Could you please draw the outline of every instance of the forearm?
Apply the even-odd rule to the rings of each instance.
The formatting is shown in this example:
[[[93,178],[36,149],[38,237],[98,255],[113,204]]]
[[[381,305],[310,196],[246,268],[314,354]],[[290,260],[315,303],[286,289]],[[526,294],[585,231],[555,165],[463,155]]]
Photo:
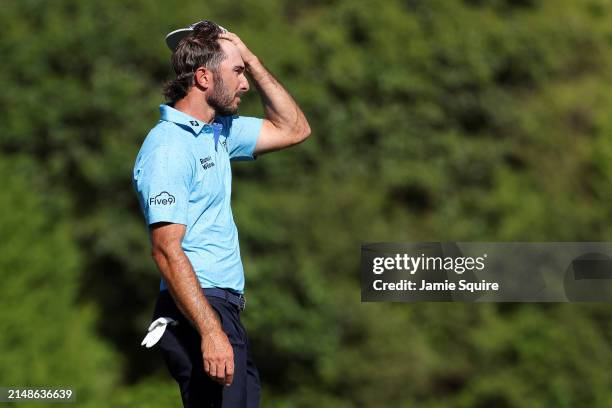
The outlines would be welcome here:
[[[203,294],[199,283],[189,260],[182,250],[168,251],[159,250],[154,252],[154,258],[162,276],[169,290],[177,305],[186,318],[190,320],[201,336],[222,329],[215,312],[210,305]]]
[[[277,128],[286,130],[293,133],[301,134],[307,132],[308,124],[305,116],[293,98],[277,79],[272,75],[256,57],[245,62],[248,71],[260,96],[264,108],[265,118],[274,124]]]

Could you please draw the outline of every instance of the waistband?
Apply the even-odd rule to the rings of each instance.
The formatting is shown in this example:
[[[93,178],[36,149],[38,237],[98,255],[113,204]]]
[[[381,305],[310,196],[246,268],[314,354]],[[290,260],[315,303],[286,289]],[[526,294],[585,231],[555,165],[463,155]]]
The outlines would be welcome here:
[[[246,299],[242,294],[236,293],[226,289],[216,288],[202,288],[203,293],[207,296],[215,297],[225,299],[230,303],[238,307],[240,311],[244,310],[246,306]]]

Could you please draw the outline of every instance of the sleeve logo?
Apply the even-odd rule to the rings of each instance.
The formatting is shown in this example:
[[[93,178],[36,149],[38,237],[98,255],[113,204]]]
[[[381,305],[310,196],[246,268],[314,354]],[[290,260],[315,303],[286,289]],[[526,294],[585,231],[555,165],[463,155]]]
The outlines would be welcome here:
[[[162,192],[154,197],[150,197],[149,200],[149,204],[150,206],[157,205],[170,205],[174,204],[176,200],[174,196],[165,191]]]

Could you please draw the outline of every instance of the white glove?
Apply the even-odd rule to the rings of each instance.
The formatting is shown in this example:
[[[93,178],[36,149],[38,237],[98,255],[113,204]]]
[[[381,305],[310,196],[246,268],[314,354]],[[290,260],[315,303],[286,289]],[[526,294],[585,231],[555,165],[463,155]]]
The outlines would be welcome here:
[[[151,323],[148,329],[148,333],[147,334],[141,343],[141,345],[147,348],[151,348],[153,346],[157,343],[164,333],[168,324],[177,326],[178,322],[170,318],[166,317],[160,317]]]

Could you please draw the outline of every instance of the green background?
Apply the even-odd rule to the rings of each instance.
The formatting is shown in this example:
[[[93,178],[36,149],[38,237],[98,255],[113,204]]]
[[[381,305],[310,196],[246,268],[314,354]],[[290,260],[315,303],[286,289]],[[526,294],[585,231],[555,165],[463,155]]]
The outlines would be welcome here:
[[[180,407],[178,391],[157,352],[139,346],[149,322],[159,280],[130,178],[139,144],[158,119],[162,84],[171,77],[164,33],[207,17],[236,32],[293,94],[309,119],[313,136],[297,147],[234,166],[233,207],[246,271],[248,306],[244,316],[263,380],[264,407],[612,407],[612,313],[608,304],[361,304],[358,261],[361,243],[381,241],[612,241],[612,3],[602,0],[372,0],[273,0],[172,2],[150,1],[8,0],[0,9],[0,386],[61,386],[75,388],[78,407]],[[241,114],[255,116],[263,114],[255,91],[242,102]]]

